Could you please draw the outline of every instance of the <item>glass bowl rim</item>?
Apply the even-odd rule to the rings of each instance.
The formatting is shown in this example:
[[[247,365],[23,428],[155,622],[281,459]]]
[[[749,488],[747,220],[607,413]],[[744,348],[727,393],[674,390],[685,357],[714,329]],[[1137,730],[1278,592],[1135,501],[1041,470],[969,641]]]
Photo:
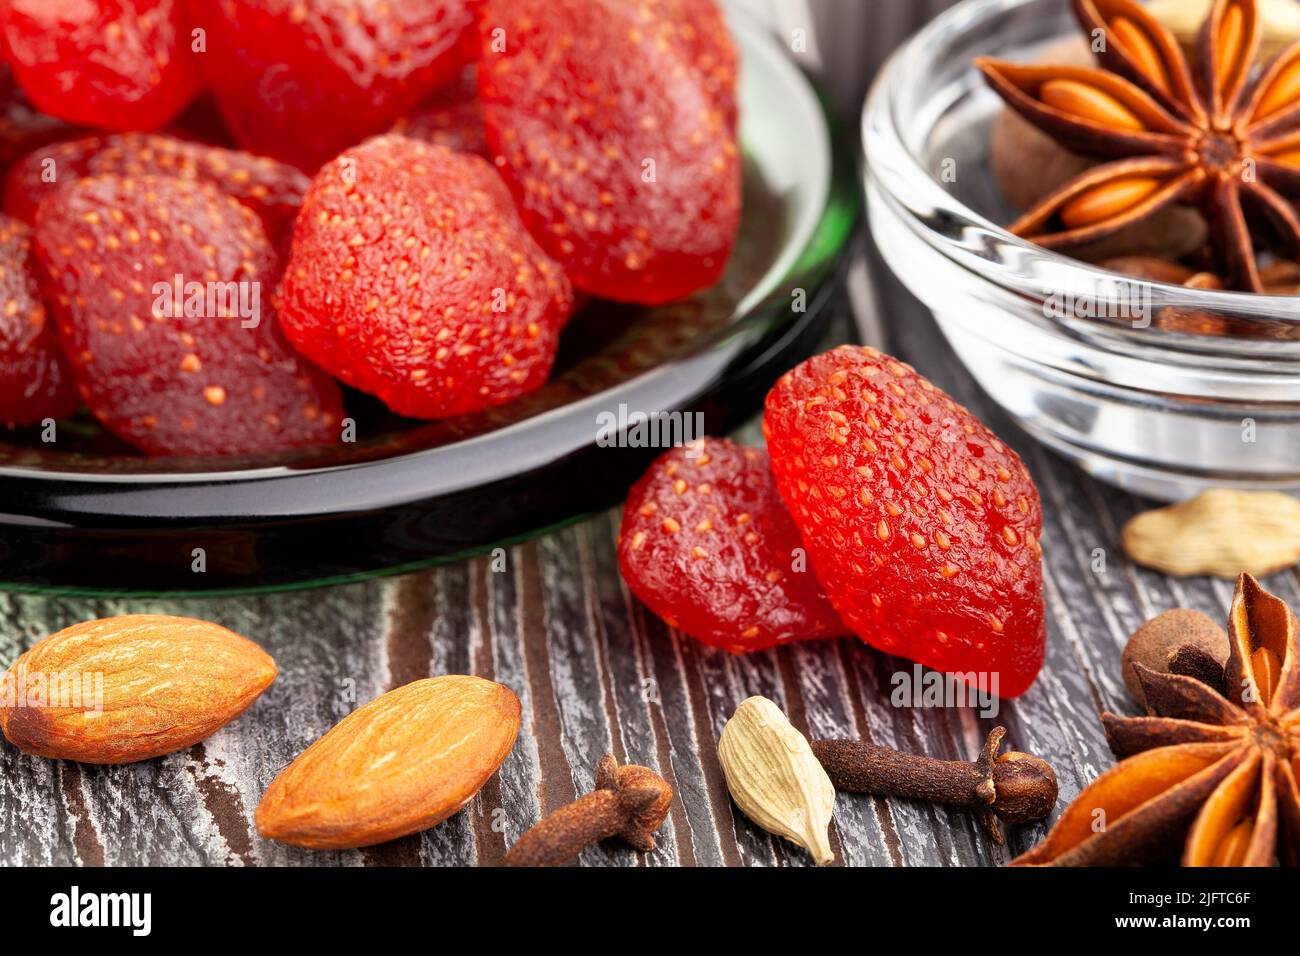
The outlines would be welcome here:
[[[1025,264],[1045,266],[1063,280],[1060,292],[1086,295],[1101,282],[1148,290],[1155,306],[1229,313],[1243,322],[1287,323],[1300,337],[1300,297],[1224,290],[1198,289],[1118,273],[1027,241],[960,201],[939,182],[904,134],[899,99],[906,93],[906,77],[926,74],[951,43],[981,24],[1045,0],[963,0],[929,22],[888,57],[874,81],[861,115],[861,132],[865,153],[865,175],[880,185],[880,191],[923,242],[943,256],[1018,297],[1042,300],[1049,295],[1043,288],[1008,266],[1004,258],[1013,256],[1022,269]],[[1210,333],[1178,332],[1155,327],[1125,330],[1125,335],[1139,336],[1147,347],[1157,349],[1187,340],[1211,341],[1231,353],[1237,344],[1258,343],[1257,339]],[[954,234],[971,232],[1007,253],[994,258],[977,257],[964,251],[964,246],[927,225],[920,210],[931,209]],[[1069,323],[1114,332],[1117,327],[1105,319],[1072,318]],[[1240,354],[1247,359],[1254,354],[1248,347]],[[887,150],[889,165],[879,160]]]

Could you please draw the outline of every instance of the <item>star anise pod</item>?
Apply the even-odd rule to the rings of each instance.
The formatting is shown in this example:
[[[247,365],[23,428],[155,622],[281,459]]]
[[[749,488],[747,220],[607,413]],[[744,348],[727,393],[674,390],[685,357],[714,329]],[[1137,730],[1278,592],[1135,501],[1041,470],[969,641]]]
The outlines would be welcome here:
[[[1111,160],[1082,173],[1036,204],[1009,228],[1016,234],[1047,248],[1068,249],[1100,239],[1175,202],[1200,205],[1210,224],[1219,270],[1235,288],[1262,292],[1256,242],[1292,260],[1300,253],[1300,216],[1290,200],[1300,198],[1300,41],[1287,47],[1256,75],[1254,65],[1262,34],[1255,0],[1215,0],[1203,26],[1195,65],[1189,63],[1173,34],[1134,0],[1073,0],[1076,13],[1103,68],[1020,65],[981,57],[976,64],[1007,104],[1072,151]]]
[[[1228,618],[1230,653],[1223,672],[1224,695],[1191,676],[1161,673],[1136,664],[1150,715],[1125,718],[1108,713],[1101,715],[1111,749],[1122,761],[1088,786],[1066,809],[1044,841],[1014,862],[1020,865],[1121,865],[1159,860],[1185,835],[1181,862],[1187,866],[1229,865],[1270,866],[1279,858],[1288,865],[1300,864],[1300,651],[1296,619],[1286,603],[1263,589],[1252,576],[1241,574]]]

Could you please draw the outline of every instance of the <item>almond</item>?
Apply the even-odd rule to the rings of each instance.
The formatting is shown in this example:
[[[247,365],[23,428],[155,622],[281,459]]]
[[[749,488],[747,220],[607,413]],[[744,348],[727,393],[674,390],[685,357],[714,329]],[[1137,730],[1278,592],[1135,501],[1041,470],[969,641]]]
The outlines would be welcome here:
[[[206,738],[244,711],[276,679],[276,664],[258,645],[219,625],[195,619],[160,615],[127,615],[79,623],[43,639],[18,658],[0,684],[0,730],[13,745],[32,755],[97,764],[117,764],[143,760],[182,750]]]
[[[520,701],[507,687],[478,677],[455,675],[419,680],[389,692],[354,711],[290,763],[270,785],[256,812],[256,825],[264,837],[312,849],[342,849],[373,845],[432,827],[462,809],[496,771],[513,746],[520,724]]]

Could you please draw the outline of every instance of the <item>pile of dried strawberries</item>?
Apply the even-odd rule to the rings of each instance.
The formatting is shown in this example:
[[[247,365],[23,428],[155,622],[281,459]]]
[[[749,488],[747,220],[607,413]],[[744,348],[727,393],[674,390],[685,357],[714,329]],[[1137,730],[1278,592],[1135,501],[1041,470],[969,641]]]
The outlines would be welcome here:
[[[335,441],[345,412],[340,383],[377,397],[399,414],[430,420],[477,411],[515,399],[545,382],[576,299],[595,297],[653,306],[716,284],[730,256],[739,223],[741,170],[737,146],[736,55],[714,0],[395,0],[380,5],[324,0],[12,0],[0,6],[6,77],[0,88],[0,158],[6,177],[0,239],[0,424],[23,425],[66,416],[83,404],[110,432],[150,455],[246,454]]]

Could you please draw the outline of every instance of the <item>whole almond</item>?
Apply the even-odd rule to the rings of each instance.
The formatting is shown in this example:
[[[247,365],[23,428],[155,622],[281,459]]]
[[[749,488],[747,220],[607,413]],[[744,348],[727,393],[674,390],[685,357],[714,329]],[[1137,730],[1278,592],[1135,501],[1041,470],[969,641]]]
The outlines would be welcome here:
[[[419,680],[389,692],[354,711],[290,763],[271,783],[256,812],[256,825],[264,837],[312,849],[342,849],[372,845],[432,827],[464,807],[496,771],[513,746],[520,724],[520,701],[507,687],[478,677],[454,675]]]
[[[4,677],[0,693],[0,730],[13,745],[32,755],[97,764],[119,764],[143,760],[182,750],[204,739],[240,714],[276,679],[276,663],[255,643],[221,626],[201,620],[163,615],[128,615],[79,623],[45,638],[20,656]]]
[[[1174,576],[1208,574],[1231,580],[1244,571],[1259,577],[1295,564],[1300,558],[1300,501],[1281,492],[1217,489],[1204,492],[1188,501],[1139,514],[1126,523],[1122,533],[1123,547],[1133,561]]]

